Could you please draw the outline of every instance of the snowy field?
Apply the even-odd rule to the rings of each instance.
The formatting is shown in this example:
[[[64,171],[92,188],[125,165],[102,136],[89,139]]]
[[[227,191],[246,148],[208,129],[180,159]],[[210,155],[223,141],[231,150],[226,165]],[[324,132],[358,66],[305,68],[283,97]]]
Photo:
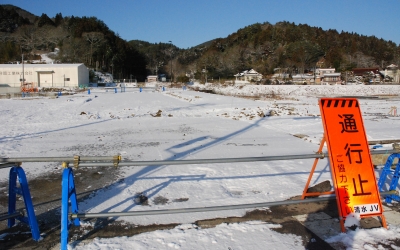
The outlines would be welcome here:
[[[124,160],[137,161],[251,157],[302,154],[317,152],[323,132],[317,98],[325,96],[385,96],[385,98],[359,99],[367,134],[368,140],[400,139],[400,118],[387,115],[393,106],[400,108],[400,85],[385,86],[263,86],[215,88],[216,92],[222,93],[227,96],[175,89],[168,89],[164,92],[156,91],[115,93],[93,88],[91,94],[81,93],[53,98],[0,99],[0,119],[2,126],[0,133],[0,157],[110,156],[120,154]],[[79,211],[92,213],[185,208],[279,201],[301,194],[308,177],[313,160],[303,160],[242,163],[128,167],[121,167],[121,181],[114,183],[104,183],[108,188],[93,193],[91,198],[79,204]],[[270,229],[278,226],[257,221],[234,224],[222,224],[214,228],[200,229],[193,224],[196,220],[232,216],[243,216],[247,209],[215,212],[133,217],[119,217],[118,220],[141,225],[176,223],[183,224],[174,229],[144,233],[135,236],[106,239],[96,239],[92,242],[70,242],[70,249],[304,249],[300,237],[294,235],[280,234]],[[399,237],[400,228],[389,224],[389,230],[384,229],[358,230],[326,239],[331,242],[342,241],[350,249],[373,249],[382,242]],[[29,179],[51,172],[61,172],[61,167],[53,163],[25,163],[23,167]],[[331,178],[327,159],[320,161],[311,186]],[[148,206],[139,205],[135,198],[140,192],[148,197]],[[7,181],[9,169],[0,169],[0,180]],[[235,97],[240,96],[262,96],[256,100]],[[0,190],[5,194],[8,190]]]

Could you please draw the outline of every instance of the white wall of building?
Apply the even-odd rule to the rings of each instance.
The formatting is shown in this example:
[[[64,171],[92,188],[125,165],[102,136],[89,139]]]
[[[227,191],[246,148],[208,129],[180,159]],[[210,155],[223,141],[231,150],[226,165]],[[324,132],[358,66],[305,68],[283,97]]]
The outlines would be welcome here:
[[[89,72],[84,64],[8,64],[0,64],[0,86],[16,87],[20,87],[20,79],[25,78],[25,82],[30,83],[35,83],[35,87],[52,87],[57,88],[66,87],[71,88],[89,84]]]

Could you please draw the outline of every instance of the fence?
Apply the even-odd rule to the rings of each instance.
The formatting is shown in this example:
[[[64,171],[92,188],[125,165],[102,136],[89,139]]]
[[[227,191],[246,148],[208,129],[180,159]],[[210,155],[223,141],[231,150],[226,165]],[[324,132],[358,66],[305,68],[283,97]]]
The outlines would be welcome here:
[[[67,249],[68,239],[68,230],[73,225],[80,226],[80,218],[91,218],[125,216],[137,216],[161,214],[189,213],[198,212],[228,210],[248,208],[266,207],[282,205],[317,202],[330,200],[336,198],[334,196],[315,198],[311,199],[271,202],[257,203],[236,205],[216,206],[196,208],[170,209],[142,211],[117,212],[99,213],[78,213],[78,205],[75,188],[73,171],[72,167],[76,168],[81,167],[117,167],[148,166],[171,165],[187,165],[211,163],[253,162],[304,159],[322,159],[330,156],[326,153],[257,157],[206,159],[151,161],[121,161],[121,155],[109,156],[95,156],[51,157],[32,157],[0,158],[0,168],[7,168],[11,167],[10,174],[9,197],[9,206],[8,215],[0,217],[0,220],[8,220],[8,226],[10,227],[14,225],[16,219],[28,224],[31,228],[33,240],[40,240],[40,235],[29,192],[28,184],[23,169],[19,166],[21,162],[61,162],[64,169],[62,175],[61,227],[61,249]],[[391,161],[385,165],[385,169],[387,170],[379,181],[379,189],[382,195],[391,199],[400,200],[398,194],[395,190],[396,186],[392,183],[388,192],[382,192],[383,186],[387,176],[391,171],[387,166],[391,165],[393,157],[388,157]],[[28,216],[26,217],[19,211],[15,208],[16,194],[23,195],[25,206]],[[393,150],[379,151],[371,151],[371,154],[393,154],[399,158],[398,149]],[[395,172],[396,178],[392,178],[398,181],[400,170],[400,161]],[[16,182],[17,176],[21,186],[17,188]]]

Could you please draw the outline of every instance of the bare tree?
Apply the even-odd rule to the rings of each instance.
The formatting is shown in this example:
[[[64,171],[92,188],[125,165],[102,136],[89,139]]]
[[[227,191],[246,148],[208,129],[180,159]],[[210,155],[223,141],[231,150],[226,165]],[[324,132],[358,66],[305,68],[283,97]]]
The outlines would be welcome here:
[[[37,28],[33,25],[26,25],[21,27],[13,34],[14,40],[18,42],[21,46],[23,50],[31,52],[33,50],[40,44],[40,37],[36,34]]]
[[[46,43],[55,47],[59,45],[65,38],[66,40],[66,35],[62,27],[60,25],[59,27],[50,29],[47,32]]]
[[[62,62],[74,63],[77,62],[83,62],[82,57],[84,57],[85,53],[88,49],[84,42],[81,38],[76,38],[70,37],[69,39],[65,40],[61,52],[58,57]]]
[[[358,68],[364,68],[377,66],[376,62],[375,62],[373,57],[365,55],[361,52],[356,52],[354,55],[354,61],[355,61]]]
[[[92,50],[96,50],[98,46],[102,43],[104,39],[104,35],[100,32],[86,32],[82,34],[83,39],[85,39],[90,45],[90,55],[89,64],[92,65],[92,59],[94,51]]]

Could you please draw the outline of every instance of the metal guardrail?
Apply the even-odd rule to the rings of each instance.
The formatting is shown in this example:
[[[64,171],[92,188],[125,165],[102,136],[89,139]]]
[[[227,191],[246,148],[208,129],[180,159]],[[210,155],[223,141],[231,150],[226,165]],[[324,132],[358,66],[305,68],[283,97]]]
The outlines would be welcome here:
[[[120,155],[110,156],[85,156],[63,157],[28,157],[6,158],[0,158],[0,168],[6,163],[37,162],[64,162],[63,167],[87,167],[130,166],[147,166],[170,165],[183,165],[219,163],[246,162],[271,161],[283,160],[306,159],[313,159],[317,158],[322,159],[330,155],[327,153],[317,153],[313,154],[289,155],[257,157],[229,158],[207,159],[176,160],[140,161],[121,161],[122,157]],[[400,150],[396,149],[392,150],[379,150],[371,151],[371,155],[399,153]]]
[[[233,205],[217,206],[203,207],[192,208],[174,209],[152,210],[141,211],[119,212],[95,213],[75,213],[77,214],[70,213],[69,216],[71,219],[82,218],[97,218],[106,217],[129,216],[141,216],[150,215],[173,214],[182,213],[205,212],[228,210],[243,209],[252,208],[269,207],[274,206],[287,205],[319,202],[332,200],[336,199],[336,195],[331,196],[314,198],[309,199],[297,200],[290,200],[270,202],[258,203],[245,204]],[[396,191],[387,191],[379,193],[382,196],[393,194],[400,194]]]
[[[62,185],[61,228],[61,249],[67,249],[68,237],[68,229],[73,224],[80,226],[79,218],[94,218],[124,216],[137,216],[184,213],[202,212],[228,210],[253,208],[316,202],[326,201],[337,198],[334,195],[310,199],[292,200],[270,202],[246,204],[215,206],[190,208],[155,210],[119,212],[95,213],[78,213],[78,208],[73,173],[71,166],[76,168],[80,167],[121,166],[141,166],[145,165],[149,166],[160,165],[174,165],[216,163],[249,162],[286,160],[303,159],[322,159],[329,156],[327,153],[315,153],[313,154],[289,155],[258,157],[232,158],[206,159],[178,160],[152,161],[122,161],[121,155],[107,156],[84,156],[62,157],[30,157],[0,158],[0,169],[20,165],[24,162],[61,162],[64,168]],[[20,212],[13,211],[8,215],[0,216],[0,220],[10,219],[22,216]],[[390,154],[400,152],[397,148],[393,150],[379,150],[371,151],[371,154]],[[396,190],[379,193],[382,195],[399,195]],[[33,230],[32,235],[37,231]],[[69,208],[71,203],[71,213]]]

